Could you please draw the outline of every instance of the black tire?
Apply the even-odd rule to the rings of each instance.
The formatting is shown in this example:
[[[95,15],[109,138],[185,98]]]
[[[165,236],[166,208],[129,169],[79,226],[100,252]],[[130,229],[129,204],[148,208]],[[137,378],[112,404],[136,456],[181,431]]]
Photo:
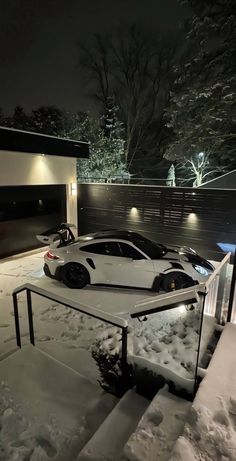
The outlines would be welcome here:
[[[82,289],[83,288],[88,284],[90,283],[90,278],[89,274],[87,270],[84,266],[80,264],[75,262],[70,262],[72,263],[68,263],[64,266],[63,267],[61,271],[61,278],[63,282],[67,287],[72,288]]]
[[[162,288],[167,292],[174,290],[177,290],[187,288],[194,285],[195,284],[192,278],[186,274],[185,274],[181,272],[172,272],[165,275],[164,276],[162,283]]]
[[[153,284],[151,290],[154,292],[158,293],[162,287],[161,282],[162,284],[162,280],[160,276],[156,276],[154,279]]]

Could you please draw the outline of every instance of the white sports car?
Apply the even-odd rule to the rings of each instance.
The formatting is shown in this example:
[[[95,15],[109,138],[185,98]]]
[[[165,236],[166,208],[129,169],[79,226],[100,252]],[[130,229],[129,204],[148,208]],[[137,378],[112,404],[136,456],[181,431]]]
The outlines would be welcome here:
[[[43,243],[50,244],[50,248],[44,256],[44,271],[47,276],[60,280],[68,287],[81,289],[88,284],[104,284],[151,289],[155,291],[163,290],[168,291],[188,287],[206,280],[209,275],[214,271],[212,264],[197,254],[194,250],[184,247],[165,246],[154,242],[133,231],[117,230],[108,230],[82,236],[75,238],[71,230],[72,224],[62,224],[36,237]]]

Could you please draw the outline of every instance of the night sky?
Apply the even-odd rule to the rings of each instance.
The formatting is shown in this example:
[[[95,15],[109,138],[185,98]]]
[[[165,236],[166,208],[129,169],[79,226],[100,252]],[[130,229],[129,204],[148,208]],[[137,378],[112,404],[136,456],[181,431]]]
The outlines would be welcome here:
[[[94,32],[109,31],[117,25],[137,22],[161,33],[174,34],[183,13],[176,0],[0,0],[0,106],[9,115],[17,104],[22,105],[27,112],[41,105],[56,105],[61,108],[72,111],[93,109],[93,102],[87,97],[78,62],[78,45],[81,41],[88,40]]]

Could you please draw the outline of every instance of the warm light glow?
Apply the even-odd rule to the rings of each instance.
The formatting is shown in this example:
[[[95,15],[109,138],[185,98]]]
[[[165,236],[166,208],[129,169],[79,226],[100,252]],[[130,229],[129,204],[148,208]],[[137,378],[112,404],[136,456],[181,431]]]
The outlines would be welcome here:
[[[71,183],[70,186],[70,195],[72,196],[76,196],[77,194],[77,183]]]
[[[136,207],[132,207],[130,211],[130,214],[132,218],[137,218],[139,214],[139,212],[137,208]]]
[[[190,214],[189,212],[188,219],[187,217],[189,223],[192,223],[193,224],[197,222],[198,220],[198,218],[195,212],[191,212]]]
[[[55,171],[52,167],[49,156],[43,156],[40,154],[38,155],[34,155],[27,170],[27,174],[26,183],[29,184],[44,184],[46,183],[51,184],[55,183],[56,175]]]

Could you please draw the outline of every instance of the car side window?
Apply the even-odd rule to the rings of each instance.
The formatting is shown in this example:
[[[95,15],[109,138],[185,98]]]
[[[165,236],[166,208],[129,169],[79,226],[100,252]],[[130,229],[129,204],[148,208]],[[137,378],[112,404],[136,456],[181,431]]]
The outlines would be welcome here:
[[[143,255],[137,250],[130,245],[122,242],[119,242],[119,245],[121,249],[122,255],[122,256],[127,258],[131,258],[135,260],[146,259],[144,255]]]
[[[117,243],[115,242],[103,242],[101,243],[91,244],[80,247],[80,251],[85,251],[91,253],[104,255],[111,256],[116,256],[121,257],[122,255],[119,247]]]

